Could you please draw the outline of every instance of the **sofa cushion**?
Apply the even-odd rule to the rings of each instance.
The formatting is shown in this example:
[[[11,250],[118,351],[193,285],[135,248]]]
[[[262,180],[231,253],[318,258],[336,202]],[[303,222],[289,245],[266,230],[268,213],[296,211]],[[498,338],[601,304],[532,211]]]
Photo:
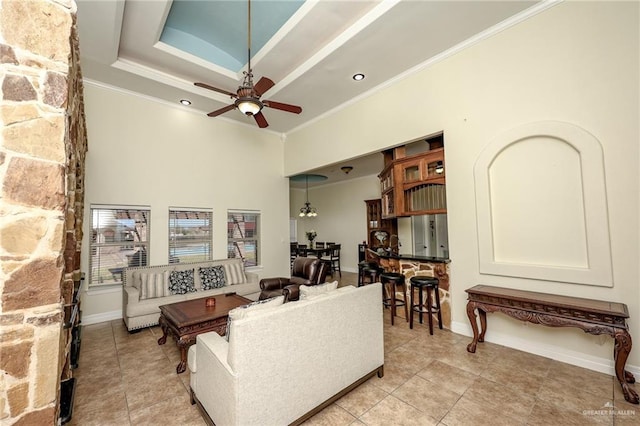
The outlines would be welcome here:
[[[278,296],[268,299],[260,300],[244,305],[238,307],[231,310],[228,315],[225,336],[225,338],[228,342],[233,321],[251,316],[253,312],[259,311],[263,312],[267,310],[276,308],[284,303],[284,296]]]
[[[199,275],[201,283],[202,290],[209,290],[215,288],[220,288],[225,286],[226,282],[224,270],[223,266],[214,266],[210,267],[199,267]]]
[[[192,292],[196,292],[194,278],[194,269],[187,270],[177,271],[175,270],[170,272],[169,279],[169,290],[171,294],[184,294]]]
[[[337,289],[338,281],[333,282],[310,286],[302,285],[299,288],[300,295],[299,298],[301,300],[307,300],[327,294],[332,291]]]
[[[142,300],[166,296],[171,294],[168,288],[167,277],[168,279],[168,270],[167,272],[149,273],[139,273],[140,279],[140,300]]]
[[[241,262],[225,263],[224,267],[226,278],[227,285],[242,284],[247,282],[243,264]]]

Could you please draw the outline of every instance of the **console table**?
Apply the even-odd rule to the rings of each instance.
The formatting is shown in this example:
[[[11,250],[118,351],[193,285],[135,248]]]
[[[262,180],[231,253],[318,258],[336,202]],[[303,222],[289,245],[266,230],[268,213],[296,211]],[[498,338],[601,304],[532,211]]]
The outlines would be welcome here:
[[[467,312],[474,335],[473,340],[467,347],[468,352],[475,353],[478,342],[483,342],[487,327],[486,312],[502,312],[518,320],[555,327],[577,327],[590,334],[597,335],[606,334],[614,338],[614,359],[616,376],[621,385],[626,400],[631,403],[639,404],[638,394],[628,385],[635,382],[634,376],[624,368],[633,343],[625,320],[629,317],[627,305],[619,303],[588,299],[482,285],[478,285],[466,290],[468,294]],[[480,331],[477,324],[476,310],[480,319]]]

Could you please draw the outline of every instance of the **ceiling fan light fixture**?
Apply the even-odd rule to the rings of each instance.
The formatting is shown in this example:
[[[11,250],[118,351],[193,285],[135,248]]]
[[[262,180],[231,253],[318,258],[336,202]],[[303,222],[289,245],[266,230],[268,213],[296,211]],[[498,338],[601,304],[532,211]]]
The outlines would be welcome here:
[[[263,104],[258,100],[254,98],[239,98],[235,103],[237,108],[244,114],[250,116],[254,115],[261,111]]]

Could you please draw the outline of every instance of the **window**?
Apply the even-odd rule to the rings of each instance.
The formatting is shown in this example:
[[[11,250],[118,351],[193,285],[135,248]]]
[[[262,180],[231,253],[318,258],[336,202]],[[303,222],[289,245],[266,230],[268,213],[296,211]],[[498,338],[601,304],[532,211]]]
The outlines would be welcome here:
[[[228,211],[228,258],[243,258],[245,267],[257,266],[260,260],[259,253],[259,226],[260,214],[257,212],[243,211]]]
[[[190,209],[169,208],[169,263],[173,263],[198,262],[212,259],[212,210],[200,210]]]
[[[149,251],[149,220],[150,212],[148,208],[136,207],[91,206],[91,219],[92,233],[90,238],[89,285],[105,285],[122,283],[122,275],[124,267],[135,266],[147,266]]]

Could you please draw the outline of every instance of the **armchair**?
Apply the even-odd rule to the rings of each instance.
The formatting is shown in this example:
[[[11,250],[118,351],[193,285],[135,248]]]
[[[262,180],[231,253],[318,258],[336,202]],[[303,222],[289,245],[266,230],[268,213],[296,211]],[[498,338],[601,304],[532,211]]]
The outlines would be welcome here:
[[[261,300],[281,295],[285,295],[285,302],[298,300],[299,296],[299,285],[306,285],[310,286],[324,283],[325,281],[328,269],[326,263],[317,258],[309,257],[298,257],[293,261],[291,278],[285,278],[281,277],[273,278],[263,278],[259,283],[261,290],[259,298]]]

